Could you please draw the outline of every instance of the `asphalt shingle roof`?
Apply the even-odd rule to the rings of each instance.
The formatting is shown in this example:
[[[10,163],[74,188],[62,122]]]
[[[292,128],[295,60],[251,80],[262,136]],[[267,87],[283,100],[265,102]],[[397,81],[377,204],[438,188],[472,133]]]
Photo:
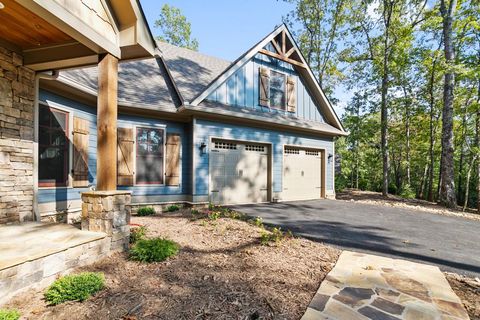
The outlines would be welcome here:
[[[157,45],[162,52],[165,62],[171,73],[174,81],[183,98],[186,102],[190,102],[206,89],[208,85],[231,65],[231,62],[215,57],[210,56],[191,50],[179,47],[163,42],[157,41]]]
[[[146,106],[161,109],[169,109],[176,110],[176,103],[173,89],[169,91],[168,78],[165,68],[159,64],[155,58],[119,63],[118,90],[118,101],[120,105],[124,104],[141,107]],[[97,91],[98,68],[96,66],[86,68],[61,71],[60,76],[71,80],[80,85],[92,90]]]

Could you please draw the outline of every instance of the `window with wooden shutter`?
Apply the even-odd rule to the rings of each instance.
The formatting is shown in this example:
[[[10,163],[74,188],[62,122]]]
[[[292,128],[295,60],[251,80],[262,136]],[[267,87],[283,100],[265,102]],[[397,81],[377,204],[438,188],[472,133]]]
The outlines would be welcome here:
[[[296,91],[295,86],[296,82],[294,77],[289,76],[287,79],[287,111],[290,112],[296,112]]]
[[[270,73],[268,68],[260,67],[259,70],[259,104],[262,106],[269,107],[270,105]]]
[[[176,134],[167,134],[166,145],[166,164],[165,181],[166,185],[174,186],[178,186],[180,183],[180,148],[181,146],[180,135]]]
[[[89,185],[88,176],[88,158],[89,136],[89,122],[83,118],[74,117],[73,134],[73,144],[74,148],[73,153],[73,168],[72,172],[73,176],[73,187],[85,187]]]
[[[122,186],[133,186],[133,177],[134,173],[133,168],[134,160],[133,156],[134,150],[134,143],[133,128],[118,128],[117,135],[118,144],[117,145],[117,185]]]

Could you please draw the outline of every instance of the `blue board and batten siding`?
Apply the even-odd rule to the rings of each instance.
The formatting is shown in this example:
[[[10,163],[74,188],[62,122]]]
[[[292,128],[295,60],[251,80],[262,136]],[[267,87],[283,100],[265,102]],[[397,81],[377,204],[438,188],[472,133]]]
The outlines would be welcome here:
[[[142,202],[148,196],[157,196],[166,195],[170,196],[191,194],[191,162],[190,158],[191,150],[191,141],[190,124],[186,123],[179,123],[157,119],[133,116],[129,115],[119,114],[118,127],[153,126],[166,126],[166,133],[176,133],[180,135],[181,139],[180,162],[181,160],[181,181],[180,186],[166,186],[162,185],[154,186],[144,186],[138,185],[131,187],[119,187],[119,189],[132,190],[132,201]],[[96,113],[96,109],[78,102],[57,95],[48,91],[40,91],[40,102],[45,103],[54,108],[59,108],[67,111],[75,116],[89,121],[89,143],[88,156],[89,178],[89,185],[95,186],[96,182],[97,138]],[[39,188],[38,195],[38,200],[39,204],[46,203],[75,200],[79,200],[81,192],[87,191],[89,188]]]
[[[253,58],[245,64],[208,96],[206,100],[212,101],[231,106],[236,106],[245,108],[252,108],[258,111],[269,112],[277,112],[301,119],[319,122],[325,122],[324,118],[316,104],[309,93],[303,82],[291,64],[259,53]],[[297,106],[295,114],[275,109],[270,109],[259,105],[259,70],[260,66],[267,67],[272,70],[294,77],[296,81],[296,95]]]
[[[284,145],[291,145],[325,149],[327,155],[334,153],[334,143],[332,138],[324,137],[317,137],[279,131],[221,123],[204,120],[197,120],[194,128],[195,144],[197,147],[203,143],[207,144],[207,151],[203,154],[199,152],[198,148],[194,148],[195,152],[194,159],[195,168],[194,172],[195,176],[195,197],[199,198],[208,196],[209,190],[209,160],[210,138],[212,137],[232,140],[247,141],[272,144],[273,165],[272,170],[272,188],[274,193],[279,193],[282,191],[283,163],[283,151]],[[334,194],[333,173],[333,162],[330,160],[326,160],[326,194]]]

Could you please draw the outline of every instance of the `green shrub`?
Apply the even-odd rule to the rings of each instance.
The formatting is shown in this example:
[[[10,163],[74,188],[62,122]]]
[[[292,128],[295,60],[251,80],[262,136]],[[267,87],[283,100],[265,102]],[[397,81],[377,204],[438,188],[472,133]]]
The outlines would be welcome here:
[[[218,220],[221,216],[221,212],[219,211],[209,211],[207,215],[208,219],[214,221],[214,220]]]
[[[168,212],[174,212],[180,210],[180,206],[176,205],[171,205],[167,207],[166,210]]]
[[[139,225],[132,225],[131,229],[130,230],[130,243],[133,244],[140,240],[144,239],[147,231],[147,229],[145,226]]]
[[[260,239],[260,243],[263,245],[266,245],[271,242],[278,243],[282,240],[287,237],[290,237],[291,233],[290,231],[286,236],[281,230],[281,228],[274,227],[271,231],[272,232],[262,232]]]
[[[151,239],[147,239],[139,240],[130,250],[130,259],[137,261],[146,262],[153,262],[164,261],[169,257],[177,254],[179,249],[179,245],[173,241],[167,239],[159,238],[155,238]]]
[[[416,193],[415,192],[411,187],[411,186],[407,184],[403,186],[401,192],[400,191],[400,196],[403,198],[409,199],[413,199],[416,197]]]
[[[84,272],[79,274],[69,275],[62,277],[57,280],[49,287],[45,293],[45,298],[50,304],[55,305],[68,301],[84,301],[104,287],[104,283],[105,281],[103,273]]]
[[[263,220],[262,218],[257,216],[257,217],[252,219],[251,222],[256,226],[261,228],[265,227],[263,225]]]
[[[198,216],[200,213],[200,211],[196,209],[191,208],[193,209],[191,209],[191,214],[194,216]]]
[[[13,309],[0,309],[0,320],[17,320],[19,319],[21,315],[20,314],[17,310]]]
[[[142,207],[137,210],[137,215],[140,216],[145,216],[154,215],[156,213],[154,209],[155,208],[149,207]]]

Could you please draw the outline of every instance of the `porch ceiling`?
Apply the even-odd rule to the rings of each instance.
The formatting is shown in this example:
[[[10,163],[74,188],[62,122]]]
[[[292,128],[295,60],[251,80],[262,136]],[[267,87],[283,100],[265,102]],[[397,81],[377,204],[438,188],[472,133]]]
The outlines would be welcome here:
[[[0,30],[3,40],[7,41],[13,44],[23,50],[38,48],[44,46],[49,46],[68,43],[75,40],[40,17],[12,0],[1,0],[4,6],[0,11]]]

